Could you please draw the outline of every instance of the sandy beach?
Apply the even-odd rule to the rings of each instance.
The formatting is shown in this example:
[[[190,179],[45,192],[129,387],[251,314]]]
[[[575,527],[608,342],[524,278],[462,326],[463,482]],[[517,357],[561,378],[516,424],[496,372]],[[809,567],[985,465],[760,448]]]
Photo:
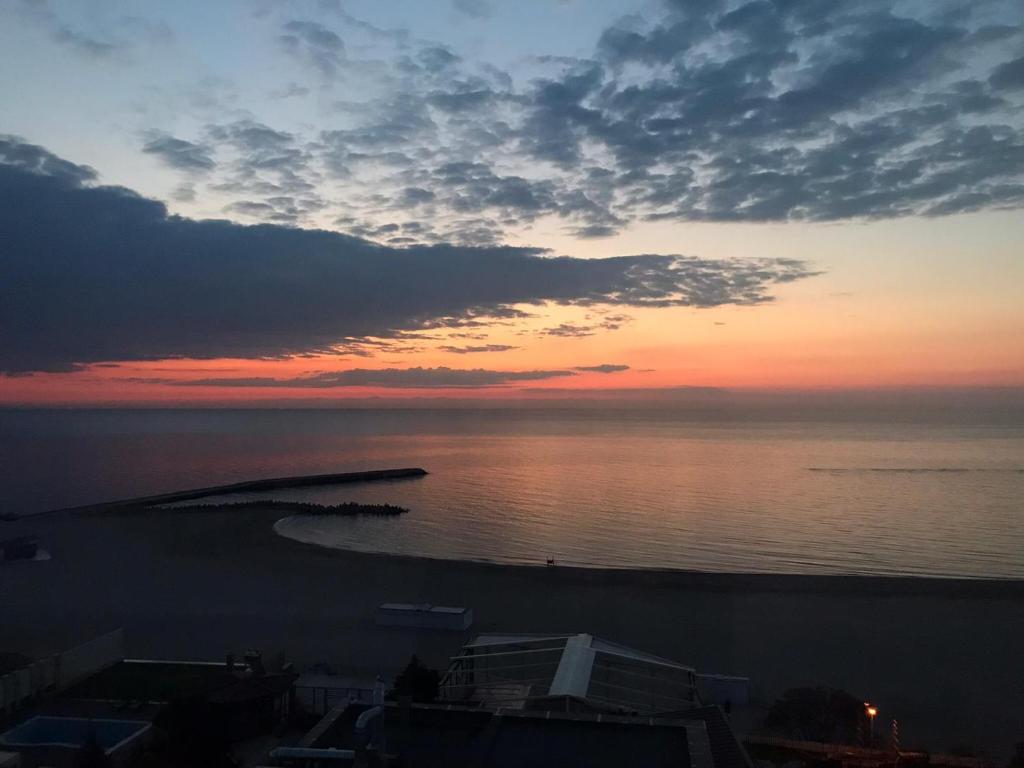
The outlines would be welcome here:
[[[390,676],[414,653],[441,667],[464,639],[460,634],[376,628],[373,609],[384,601],[419,601],[473,607],[478,621],[471,631],[589,632],[681,661],[705,671],[750,676],[755,698],[765,706],[788,687],[819,684],[837,686],[878,703],[882,719],[899,718],[904,746],[925,745],[935,751],[971,745],[1001,759],[1024,734],[1024,684],[1020,671],[1020,644],[1024,634],[1024,582],[716,574],[504,566],[349,553],[293,542],[272,532],[280,512],[251,510],[178,513],[156,510],[111,514],[53,515],[0,524],[0,537],[37,533],[51,560],[0,564],[0,649],[39,655],[69,647],[107,629],[125,627],[128,654],[135,657],[215,659],[228,652],[260,647],[267,655],[280,649],[299,665],[325,660],[340,669]]]

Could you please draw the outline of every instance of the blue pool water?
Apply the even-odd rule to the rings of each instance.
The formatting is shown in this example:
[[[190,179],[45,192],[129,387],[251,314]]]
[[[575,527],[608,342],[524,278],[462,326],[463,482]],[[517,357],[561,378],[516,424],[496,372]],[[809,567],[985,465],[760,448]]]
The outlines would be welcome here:
[[[150,726],[147,722],[123,720],[37,716],[0,735],[0,744],[15,746],[61,745],[79,747],[89,742],[90,736],[94,736],[97,742],[104,750],[109,751],[127,739],[137,735]]]

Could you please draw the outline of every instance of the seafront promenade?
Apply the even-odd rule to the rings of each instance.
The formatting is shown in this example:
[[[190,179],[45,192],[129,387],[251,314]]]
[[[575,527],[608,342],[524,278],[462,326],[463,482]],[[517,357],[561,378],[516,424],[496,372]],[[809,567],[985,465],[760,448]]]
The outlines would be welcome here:
[[[189,514],[187,526],[173,511],[151,508],[132,515],[61,514],[0,524],[5,535],[36,534],[51,559],[44,562],[17,562],[0,565],[0,647],[36,656],[70,647],[84,639],[123,625],[129,655],[152,658],[218,658],[229,648],[285,649],[297,663],[329,662],[337,668],[391,676],[415,653],[432,665],[444,668],[454,640],[443,633],[375,627],[372,614],[380,603],[397,601],[470,606],[477,617],[473,631],[586,632],[724,673],[751,677],[755,699],[767,704],[789,687],[820,684],[842,688],[872,701],[899,718],[905,742],[944,751],[962,744],[1007,751],[1024,719],[1024,704],[1011,671],[1019,665],[1019,638],[1024,636],[1024,583],[1007,581],[746,575],[508,566],[359,554],[298,543],[274,534],[275,510]]]

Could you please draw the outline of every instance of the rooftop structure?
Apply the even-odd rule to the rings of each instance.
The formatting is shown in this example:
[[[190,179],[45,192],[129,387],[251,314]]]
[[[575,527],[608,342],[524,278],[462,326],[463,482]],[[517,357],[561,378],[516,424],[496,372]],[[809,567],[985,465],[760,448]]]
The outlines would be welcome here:
[[[130,711],[132,703],[203,700],[209,708],[208,716],[219,718],[230,740],[239,740],[269,732],[291,712],[295,674],[288,671],[268,673],[232,663],[212,662],[138,660],[124,660],[82,681],[64,694],[70,699],[126,702]]]
[[[490,768],[533,766],[608,766],[641,765],[651,768],[750,768],[751,764],[718,707],[694,708],[662,718],[606,714],[498,709],[494,710],[445,704],[388,703],[380,707],[367,708],[359,705],[334,709],[316,730],[316,737],[294,749],[276,749],[271,754],[273,765],[324,768],[339,765],[401,765]]]
[[[519,634],[511,635],[482,634],[460,650],[441,682],[440,697],[445,701],[489,708],[594,711],[645,714],[682,710],[700,705],[697,674],[693,668],[586,634],[555,636]]]
[[[83,749],[102,752],[113,766],[130,765],[144,751],[152,748],[179,759],[178,751],[207,743],[203,739],[233,743],[264,737],[288,719],[293,707],[295,676],[279,653],[266,666],[259,651],[247,651],[239,665],[231,654],[223,661],[191,661],[124,659],[122,634],[119,630],[63,652],[35,660],[14,652],[0,653],[0,749],[18,754],[22,768],[48,767],[74,768]]]
[[[375,615],[375,621],[378,626],[388,626],[462,631],[469,628],[473,621],[473,610],[465,607],[436,606],[428,603],[384,603],[379,606]]]
[[[367,704],[380,703],[383,699],[385,684],[380,678],[364,677],[353,677],[311,672],[307,672],[296,679],[295,684],[296,699],[306,712],[322,715],[340,704],[351,702]]]

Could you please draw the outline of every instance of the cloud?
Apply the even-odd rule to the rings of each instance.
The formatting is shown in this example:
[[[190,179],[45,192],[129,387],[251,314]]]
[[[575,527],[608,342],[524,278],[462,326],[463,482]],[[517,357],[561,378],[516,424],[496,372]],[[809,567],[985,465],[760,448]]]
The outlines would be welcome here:
[[[739,221],[836,220],[944,214],[1024,204],[1024,131],[1014,116],[1022,107],[991,91],[1020,88],[1024,72],[1018,59],[1006,62],[1024,28],[1011,3],[993,1],[983,11],[948,14],[922,6],[894,11],[889,3],[829,4],[754,1],[746,3],[677,3],[663,20],[650,25],[633,18],[604,31],[595,61],[581,62],[559,78],[542,80],[527,97],[522,143],[534,158],[551,162],[572,173],[587,169],[596,153],[606,156],[601,166],[613,174],[615,194],[607,209],[622,219]],[[974,62],[1002,59],[985,83]],[[607,234],[613,227],[594,225],[577,229],[582,237]],[[992,16],[1009,22],[995,34],[983,24]]]
[[[300,224],[327,205],[317,188],[318,175],[311,167],[311,153],[293,134],[277,130],[249,118],[228,123],[206,125],[204,146],[214,146],[232,159],[225,164],[225,171],[209,185],[212,190],[237,197],[225,207],[225,211],[260,220],[283,224]]]
[[[587,318],[590,322],[585,323],[565,322],[555,326],[533,331],[534,335],[543,336],[570,337],[585,337],[592,336],[602,331],[615,331],[633,320],[630,316],[617,313],[608,313],[602,310],[589,313]],[[520,333],[532,333],[529,331],[524,331]]]
[[[400,339],[405,333],[436,328],[472,328],[520,320],[525,312],[515,305],[562,304],[596,308],[750,305],[771,301],[773,287],[813,275],[804,262],[787,259],[707,259],[675,255],[641,255],[594,259],[553,257],[536,248],[466,247],[449,244],[392,248],[336,233],[270,225],[243,226],[227,221],[199,221],[169,215],[163,204],[119,187],[93,186],[93,170],[64,161],[39,147],[0,136],[0,239],[4,244],[0,270],[0,372],[61,371],[92,362],[215,357],[267,358],[337,352],[357,338]]]
[[[415,206],[431,202],[435,199],[434,193],[429,190],[416,187],[406,187],[402,193],[402,201],[404,205],[411,206]]]
[[[450,345],[441,346],[440,349],[447,352],[457,354],[467,354],[480,353],[501,352],[519,349],[516,346],[503,344],[486,344],[484,345],[450,346]]]
[[[618,372],[622,372],[630,369],[630,365],[620,364],[602,364],[590,366],[577,366],[572,369],[581,372],[593,372],[605,374],[609,374]]]
[[[187,172],[200,173],[212,170],[216,164],[213,158],[211,149],[207,146],[180,139],[166,134],[156,134],[143,147],[143,152],[154,155],[170,167]]]
[[[399,245],[444,242],[483,246],[499,243],[546,217],[558,218],[568,233],[582,239],[613,236],[637,221],[837,221],[942,215],[1024,206],[1024,64],[1019,52],[1024,33],[1018,0],[962,4],[954,14],[946,3],[894,3],[884,0],[840,4],[782,0],[665,2],[652,16],[629,16],[603,31],[588,56],[537,58],[513,73],[460,57],[441,45],[373,30],[336,10],[347,35],[369,35],[381,51],[373,61],[343,60],[367,78],[373,98],[334,104],[345,119],[305,139],[309,160],[295,175],[321,183],[317,175],[339,182],[352,202],[335,215],[351,218],[351,234],[372,237],[376,228],[423,216],[414,209],[429,206],[430,227],[417,233],[383,234],[381,241]],[[342,62],[340,40],[331,30],[293,26],[288,46],[305,60],[322,48],[321,72],[334,74]],[[456,0],[458,12],[480,16],[488,4]],[[265,220],[285,221],[279,210]]]
[[[536,335],[562,337],[585,337],[595,335],[598,327],[590,325],[583,325],[576,323],[565,322],[558,325],[536,331]]]
[[[243,387],[328,389],[354,387],[374,387],[415,389],[428,388],[480,388],[501,386],[526,381],[537,381],[576,375],[572,370],[546,370],[502,371],[483,369],[455,369],[443,367],[421,368],[354,369],[318,373],[313,375],[280,379],[265,377],[206,378],[189,380],[156,378],[132,379],[137,382],[164,384],[185,387]]]
[[[840,221],[953,214],[1024,207],[1024,60],[1020,55],[1024,29],[1018,0],[955,4],[880,0],[834,3],[799,0],[667,1],[610,25],[579,57],[534,57],[510,72],[399,30],[385,30],[354,18],[334,2],[320,2],[317,18],[293,18],[285,7],[265,10],[282,50],[328,85],[349,77],[353,88],[322,89],[317,107],[327,116],[315,126],[279,117],[290,133],[251,116],[239,121],[221,117],[200,136],[174,138],[211,149],[210,190],[228,198],[226,212],[243,220],[299,225],[336,221],[351,234],[399,247],[423,244],[496,245],[549,217],[579,239],[610,237],[636,223],[666,221]],[[103,58],[106,45],[140,44],[141,24],[91,24],[65,34],[63,44]],[[286,137],[272,151],[245,143],[241,125]],[[308,96],[310,83],[285,75],[271,97]],[[453,0],[454,12],[481,18],[493,4],[482,0]],[[54,35],[64,23],[41,3],[32,3],[36,17]],[[169,146],[164,163],[203,162],[202,155],[175,156]],[[418,231],[386,232],[384,226],[429,222]]]
[[[123,43],[97,39],[89,36],[64,25],[56,25],[52,32],[52,37],[55,41],[89,57],[100,59],[111,57],[126,47]]]
[[[91,167],[72,163],[57,156],[37,145],[26,143],[14,137],[0,135],[0,166],[6,165],[13,169],[47,178],[57,185],[77,187],[97,180],[98,174]]]
[[[283,88],[272,90],[269,94],[271,99],[280,100],[299,97],[300,98],[309,95],[310,91],[309,87],[302,86],[294,82],[290,82]]]
[[[89,29],[73,26],[58,15],[46,0],[24,0],[13,5],[20,15],[47,32],[53,41],[84,58],[99,61],[125,59],[136,47],[165,43],[173,37],[170,27],[164,22],[128,14],[120,15],[92,14],[88,24]]]
[[[311,65],[326,79],[331,80],[337,77],[345,56],[345,44],[338,35],[320,23],[302,20],[291,20],[283,25],[284,34],[279,37],[280,42],[286,52],[302,62]]]
[[[470,18],[477,19],[484,19],[492,16],[493,10],[487,0],[453,0],[453,7],[459,12]]]
[[[1014,90],[1024,89],[1024,55],[1013,60],[999,65],[993,72],[989,78],[989,83],[994,87],[999,89]]]

